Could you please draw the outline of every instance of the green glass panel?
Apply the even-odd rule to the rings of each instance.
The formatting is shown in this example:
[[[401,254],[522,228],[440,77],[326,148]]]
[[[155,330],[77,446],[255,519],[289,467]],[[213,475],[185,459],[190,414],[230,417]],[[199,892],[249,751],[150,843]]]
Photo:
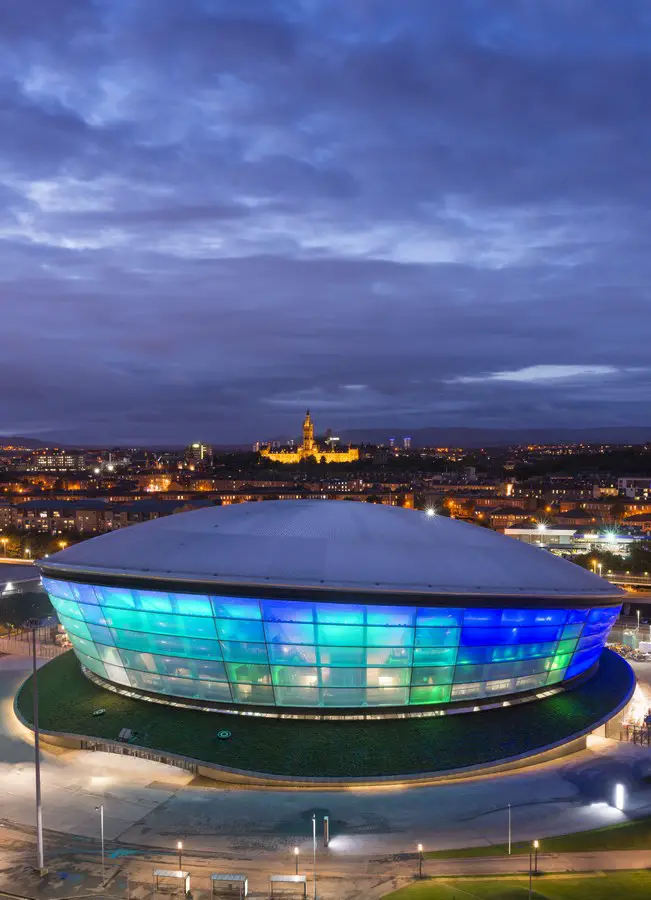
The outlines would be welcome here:
[[[395,626],[400,626],[413,627],[415,618],[416,609],[407,607],[403,608],[389,607],[375,607],[369,606],[367,613],[367,625]]]
[[[571,658],[571,654],[559,654],[554,657],[552,661],[551,670],[564,669],[569,665]]]
[[[306,666],[279,666],[273,665],[271,669],[272,678],[274,685],[278,685],[308,687],[314,687],[318,685],[318,669],[314,666],[310,667]]]
[[[557,653],[573,653],[576,648],[578,642],[575,638],[574,640],[563,640],[558,643],[557,649]]]
[[[228,680],[232,683],[269,684],[271,680],[270,672],[268,666],[259,664],[233,663],[228,662],[226,665]]]
[[[412,686],[418,686],[448,684],[452,684],[454,673],[454,666],[435,666],[430,667],[415,668],[412,673]]]
[[[435,685],[437,686],[417,687],[412,687],[410,693],[410,704],[432,704],[445,703],[450,700],[451,689],[451,685]]]
[[[77,648],[75,648],[78,657],[81,663],[91,671],[103,678],[108,678],[107,672],[103,662],[93,657],[86,655]]]

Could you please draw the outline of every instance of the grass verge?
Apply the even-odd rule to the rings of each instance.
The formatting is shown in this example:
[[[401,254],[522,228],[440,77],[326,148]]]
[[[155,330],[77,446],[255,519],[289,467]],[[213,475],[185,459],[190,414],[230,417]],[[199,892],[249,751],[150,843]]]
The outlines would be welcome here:
[[[529,753],[590,727],[618,705],[629,691],[632,677],[628,666],[616,655],[607,651],[594,678],[571,691],[535,702],[476,713],[403,720],[332,722],[268,719],[177,709],[124,697],[98,687],[83,676],[72,651],[51,661],[39,673],[40,724],[43,729],[113,739],[126,727],[138,733],[138,745],[236,768],[272,774],[326,777],[365,777],[441,772],[456,768],[488,764],[499,759]],[[18,706],[25,720],[32,721],[32,686],[30,678],[19,693]],[[216,734],[223,729],[233,732],[230,740],[220,740]],[[93,711],[101,707],[107,711],[101,716],[93,716]]]

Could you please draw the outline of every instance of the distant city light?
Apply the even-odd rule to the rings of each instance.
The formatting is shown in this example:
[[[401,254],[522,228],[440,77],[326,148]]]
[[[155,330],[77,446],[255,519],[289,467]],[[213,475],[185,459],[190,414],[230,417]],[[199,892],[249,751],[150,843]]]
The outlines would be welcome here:
[[[435,508],[431,507],[430,507],[425,510],[426,516],[431,518],[436,516],[436,512]]]
[[[616,809],[623,811],[625,806],[625,786],[621,783],[616,783],[614,791],[614,802],[613,804]]]
[[[545,531],[547,527],[545,523],[540,521],[537,525],[537,527],[538,531],[543,532]]]

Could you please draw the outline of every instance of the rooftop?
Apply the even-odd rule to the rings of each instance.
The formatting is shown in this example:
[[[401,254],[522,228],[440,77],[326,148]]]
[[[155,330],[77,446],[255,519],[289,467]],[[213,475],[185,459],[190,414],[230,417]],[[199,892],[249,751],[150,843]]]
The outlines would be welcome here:
[[[130,576],[226,585],[261,585],[288,588],[424,594],[589,598],[598,602],[619,599],[622,593],[611,584],[568,561],[486,529],[441,516],[377,504],[320,500],[258,502],[208,508],[182,513],[107,534],[70,547],[40,562],[42,569],[53,576]]]

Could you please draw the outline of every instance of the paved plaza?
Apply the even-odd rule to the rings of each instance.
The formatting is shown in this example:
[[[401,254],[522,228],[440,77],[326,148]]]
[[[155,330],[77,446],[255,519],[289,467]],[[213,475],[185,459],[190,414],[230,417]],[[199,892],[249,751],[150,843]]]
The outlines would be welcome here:
[[[514,841],[597,827],[651,812],[651,786],[644,780],[651,771],[651,755],[648,749],[591,738],[589,749],[570,758],[501,776],[426,787],[327,791],[264,791],[203,783],[177,768],[114,754],[63,750],[43,752],[43,801],[47,859],[59,866],[71,858],[76,872],[84,873],[78,890],[97,874],[99,828],[98,805],[104,803],[107,852],[112,872],[119,866],[147,883],[155,864],[176,866],[176,840],[183,840],[185,856],[206,879],[210,871],[251,871],[261,889],[269,872],[294,870],[293,847],[298,846],[302,869],[312,867],[311,816],[316,812],[320,835],[324,815],[329,816],[332,840],[326,852],[319,841],[318,867],[333,897],[346,894],[336,880],[362,879],[364,892],[390,888],[391,878],[411,878],[415,848],[420,842],[428,849],[503,842],[507,839],[509,802],[511,806]],[[2,725],[0,733],[0,782],[3,787],[0,840],[3,871],[0,886],[5,888],[16,879],[16,865],[25,874],[33,857],[34,793],[33,746],[30,733],[14,718],[11,701],[19,684],[29,673],[29,659],[9,656],[0,659]],[[628,785],[627,813],[620,813],[608,804],[617,781]],[[123,872],[112,881],[118,896],[124,896]],[[478,871],[492,863],[472,861]],[[71,893],[72,881],[59,890]],[[47,896],[58,896],[59,889],[52,889]]]

